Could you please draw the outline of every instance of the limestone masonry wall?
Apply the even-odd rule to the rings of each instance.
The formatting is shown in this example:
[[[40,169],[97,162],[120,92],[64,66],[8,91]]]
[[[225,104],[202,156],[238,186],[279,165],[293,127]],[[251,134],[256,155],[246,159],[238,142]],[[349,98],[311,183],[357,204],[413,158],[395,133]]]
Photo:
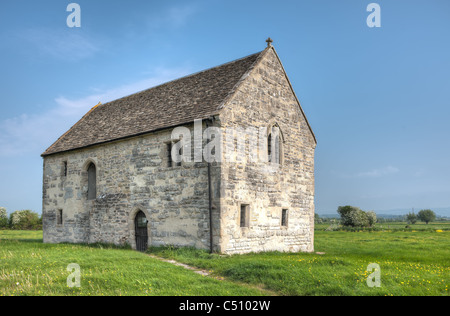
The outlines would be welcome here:
[[[94,243],[99,242],[130,245],[136,249],[134,222],[137,212],[143,211],[148,221],[148,246],[166,245],[189,246],[209,250],[210,240],[208,170],[206,162],[183,162],[181,166],[168,166],[168,145],[171,141],[172,128],[143,135],[44,157],[43,190],[43,209],[44,243],[70,242],[75,243]],[[276,169],[268,168],[268,163],[249,159],[253,146],[246,146],[244,155],[230,161],[228,154],[235,149],[238,139],[222,137],[222,151],[216,149],[215,154],[221,155],[223,161],[212,163],[213,246],[216,251],[228,254],[264,251],[314,251],[314,161],[315,139],[295,96],[276,53],[273,49],[267,49],[221,109],[213,125],[223,129],[246,129],[250,127],[259,129],[277,127],[281,130],[280,163]],[[96,199],[88,200],[88,167],[93,162],[96,168]],[[241,223],[241,208],[248,211],[245,224]],[[191,134],[194,143],[194,124],[187,124]],[[284,224],[282,220],[283,209],[286,215]],[[203,121],[202,130],[207,127]]]
[[[142,210],[149,221],[149,245],[165,245],[192,246],[200,248],[209,248],[209,217],[207,163],[184,163],[180,166],[167,167],[167,144],[170,140],[172,130],[166,130],[148,135],[74,151],[49,156],[44,158],[43,200],[44,242],[49,243],[63,242],[90,243],[100,242],[135,245],[134,234],[134,216],[138,210]],[[97,199],[87,200],[87,168],[90,162],[94,162],[97,170]],[[62,226],[57,223],[60,209],[63,215]],[[64,162],[67,162],[67,175],[64,177]]]
[[[283,140],[281,146],[282,160],[278,170],[271,172],[264,164],[251,162],[247,159],[240,163],[222,163],[221,168],[221,250],[227,253],[239,253],[276,250],[281,251],[313,251],[314,233],[314,158],[315,140],[286,77],[280,62],[274,50],[269,50],[242,84],[224,109],[220,116],[222,128],[270,127],[275,124],[279,126]],[[249,227],[240,228],[240,204],[249,205]],[[281,216],[283,208],[288,212],[287,226],[281,226]],[[230,148],[236,144],[228,142],[225,147]],[[248,145],[245,151],[248,155]]]

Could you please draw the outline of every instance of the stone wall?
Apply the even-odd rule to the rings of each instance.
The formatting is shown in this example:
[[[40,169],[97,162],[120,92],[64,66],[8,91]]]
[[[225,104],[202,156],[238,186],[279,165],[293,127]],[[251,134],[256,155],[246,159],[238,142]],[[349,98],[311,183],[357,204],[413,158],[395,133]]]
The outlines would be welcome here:
[[[210,242],[208,171],[207,162],[183,162],[181,166],[168,167],[167,143],[171,140],[172,128],[141,136],[125,139],[70,152],[51,155],[44,157],[43,201],[44,243],[66,242],[83,243],[102,242],[135,246],[134,231],[134,219],[137,212],[143,211],[149,221],[148,227],[149,245],[157,246],[162,245],[191,246],[209,250]],[[228,128],[267,128],[274,125],[279,126],[282,132],[281,161],[279,168],[272,170],[267,168],[267,162],[254,162],[247,158],[251,149],[247,146],[243,157],[236,161],[228,158],[227,153],[236,146],[238,140],[223,138],[222,162],[212,163],[213,246],[216,251],[227,253],[240,253],[277,250],[282,251],[313,251],[314,233],[314,160],[315,140],[274,49],[268,49],[260,60],[223,107],[214,124],[224,131]],[[95,163],[97,172],[97,199],[88,200],[88,168],[90,163]],[[240,207],[248,204],[249,220],[248,227],[240,227]],[[281,226],[281,215],[284,208],[288,213],[287,226]],[[58,224],[61,209],[63,214],[62,225]],[[193,135],[194,125],[187,125]],[[67,161],[67,175],[63,166]]]
[[[221,168],[221,251],[228,253],[239,253],[278,250],[279,251],[313,251],[314,233],[314,158],[315,140],[293,92],[279,60],[274,50],[269,49],[247,78],[243,82],[221,112],[220,121],[222,128],[246,128],[250,126],[262,128],[278,124],[282,133],[282,159],[280,167],[274,171],[268,170],[264,163],[252,162],[248,157],[250,146],[246,146],[245,157],[241,163],[223,162]],[[240,227],[240,204],[248,204],[250,209],[250,227]],[[281,227],[281,209],[288,209],[288,227]],[[233,148],[236,144],[236,140],[225,140],[225,148]]]
[[[44,157],[43,202],[44,242],[49,243],[63,242],[86,243],[103,242],[107,243],[135,245],[134,234],[134,216],[140,209],[146,214],[148,221],[149,245],[157,246],[162,245],[193,246],[199,248],[209,249],[209,202],[207,168],[207,163],[182,162],[182,166],[167,167],[167,144],[170,140],[172,128],[144,136],[113,142],[84,149]],[[95,163],[97,171],[97,199],[87,200],[87,168],[91,162]],[[212,167],[213,192],[217,192],[218,168]],[[63,210],[63,225],[58,225],[58,211]],[[67,174],[65,177],[63,167],[67,161]],[[219,229],[213,230],[218,235]],[[216,228],[220,223],[216,220]]]

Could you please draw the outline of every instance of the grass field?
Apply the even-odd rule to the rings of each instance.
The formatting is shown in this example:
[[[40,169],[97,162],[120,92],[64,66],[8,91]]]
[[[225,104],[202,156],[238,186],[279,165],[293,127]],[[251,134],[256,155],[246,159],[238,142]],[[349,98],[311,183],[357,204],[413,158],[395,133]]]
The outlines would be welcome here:
[[[0,231],[0,296],[37,295],[94,295],[99,296],[106,295],[156,295],[160,296],[197,295],[265,295],[265,291],[227,281],[222,281],[202,276],[193,272],[156,259],[151,258],[147,255],[126,249],[101,245],[71,245],[67,244],[51,245],[42,243],[42,232]],[[81,288],[67,288],[67,279],[71,273],[67,271],[67,266],[72,263],[77,263],[81,269]]]
[[[275,294],[280,295],[429,295],[448,296],[448,285],[450,281],[450,231],[405,231],[347,232],[317,230],[315,236],[315,251],[325,254],[291,254],[272,252],[271,253],[223,256],[193,249],[159,248],[150,249],[149,253],[181,262],[213,272],[213,276],[224,277],[224,281],[201,275],[128,249],[98,245],[47,245],[42,243],[42,232],[0,231],[0,295],[242,295],[246,296]],[[66,282],[69,272],[65,269],[69,263],[78,263],[81,268],[81,288],[68,288]],[[381,287],[369,287],[366,282],[370,273],[366,271],[369,263],[377,263],[381,269]]]
[[[412,230],[423,231],[430,231],[443,230],[450,231],[450,221],[440,221],[438,222],[433,222],[426,224],[423,222],[418,222],[415,224],[409,224],[405,222],[393,222],[377,223],[374,228],[377,230],[386,230],[384,231],[393,230],[403,230],[408,231]],[[316,230],[325,230],[332,225],[329,223],[322,223],[320,224],[316,224],[315,227]]]
[[[341,232],[315,231],[315,250],[324,254],[297,254],[271,253],[221,257],[192,249],[182,249],[160,248],[152,249],[153,253],[195,266],[211,270],[231,280],[261,285],[282,295],[410,295],[448,295],[448,286],[450,282],[450,232]],[[369,287],[366,281],[370,273],[365,271],[370,263],[377,263],[381,270],[381,288]]]

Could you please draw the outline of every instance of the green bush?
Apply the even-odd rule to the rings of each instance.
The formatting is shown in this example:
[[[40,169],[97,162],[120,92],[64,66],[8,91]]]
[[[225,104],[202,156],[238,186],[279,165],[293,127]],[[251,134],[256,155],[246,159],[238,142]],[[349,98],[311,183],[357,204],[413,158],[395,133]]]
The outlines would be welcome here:
[[[337,211],[338,213],[341,217],[341,224],[344,226],[354,226],[353,224],[352,213],[356,212],[360,209],[359,208],[351,206],[340,206]]]
[[[6,208],[2,207],[0,207],[0,229],[3,229],[8,228],[8,217],[7,213]]]
[[[376,213],[372,211],[368,211],[367,213],[366,211],[366,215],[368,220],[369,227],[373,227],[376,223],[377,222],[377,218]]]
[[[315,224],[319,224],[323,222],[322,218],[320,218],[319,214],[315,213],[314,216],[314,220]]]
[[[365,212],[359,209],[360,210],[355,211],[350,214],[352,219],[353,224],[350,226],[359,227],[368,227],[369,225],[369,221]]]
[[[42,229],[42,218],[40,218],[38,214],[32,211],[28,210],[23,210],[19,211],[16,211],[10,214],[10,218],[9,223],[10,228],[16,230],[37,230]]]
[[[362,211],[360,208],[352,206],[340,206],[337,211],[341,217],[341,223],[343,226],[356,227],[372,227],[376,222],[376,215],[373,211],[368,212]]]
[[[414,224],[416,223],[418,219],[416,214],[412,213],[408,213],[406,216],[407,223],[410,224]]]

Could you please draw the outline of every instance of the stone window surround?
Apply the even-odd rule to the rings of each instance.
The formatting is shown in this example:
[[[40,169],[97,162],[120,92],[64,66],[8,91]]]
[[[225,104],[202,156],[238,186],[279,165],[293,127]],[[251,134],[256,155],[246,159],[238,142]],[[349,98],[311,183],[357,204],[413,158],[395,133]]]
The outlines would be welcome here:
[[[281,210],[280,223],[281,228],[283,229],[287,229],[289,226],[289,208],[285,207],[284,206]],[[283,211],[286,211],[285,218],[285,225],[283,225]]]
[[[62,168],[61,175],[64,180],[68,175],[68,160],[63,160],[62,163]]]
[[[269,139],[269,137],[272,133],[272,128],[274,127],[278,127],[279,131],[280,142],[279,143],[279,156],[280,154],[279,160],[279,164],[281,167],[284,163],[284,149],[285,139],[284,135],[283,130],[279,123],[273,119],[272,119],[269,124],[267,128],[266,135],[267,143]]]
[[[95,165],[96,173],[96,184],[95,184],[97,195],[98,195],[99,190],[98,186],[98,182],[100,170],[100,166],[97,160],[97,159],[92,158],[88,158],[84,163],[81,170],[82,170],[81,175],[81,187],[83,191],[83,195],[86,201],[93,201],[88,199],[88,169],[91,164],[91,163]]]
[[[57,209],[56,214],[56,223],[57,227],[62,227],[64,223],[63,216],[63,209]]]
[[[174,144],[175,144],[182,139],[176,139],[174,140],[169,140],[164,142],[163,149],[162,148],[163,152],[162,158],[163,156],[163,160],[162,162],[165,167],[170,169],[182,167],[183,163],[184,162],[176,163],[175,161],[171,160],[171,164],[169,167],[169,162],[168,157],[169,153],[167,152],[170,144],[170,148],[172,149]]]
[[[249,230],[251,227],[250,222],[251,224],[251,204],[247,202],[239,202],[238,205],[238,227],[242,230]],[[241,210],[242,206],[246,206],[247,208],[246,213],[246,217],[247,217],[245,222],[246,226],[241,226]]]

